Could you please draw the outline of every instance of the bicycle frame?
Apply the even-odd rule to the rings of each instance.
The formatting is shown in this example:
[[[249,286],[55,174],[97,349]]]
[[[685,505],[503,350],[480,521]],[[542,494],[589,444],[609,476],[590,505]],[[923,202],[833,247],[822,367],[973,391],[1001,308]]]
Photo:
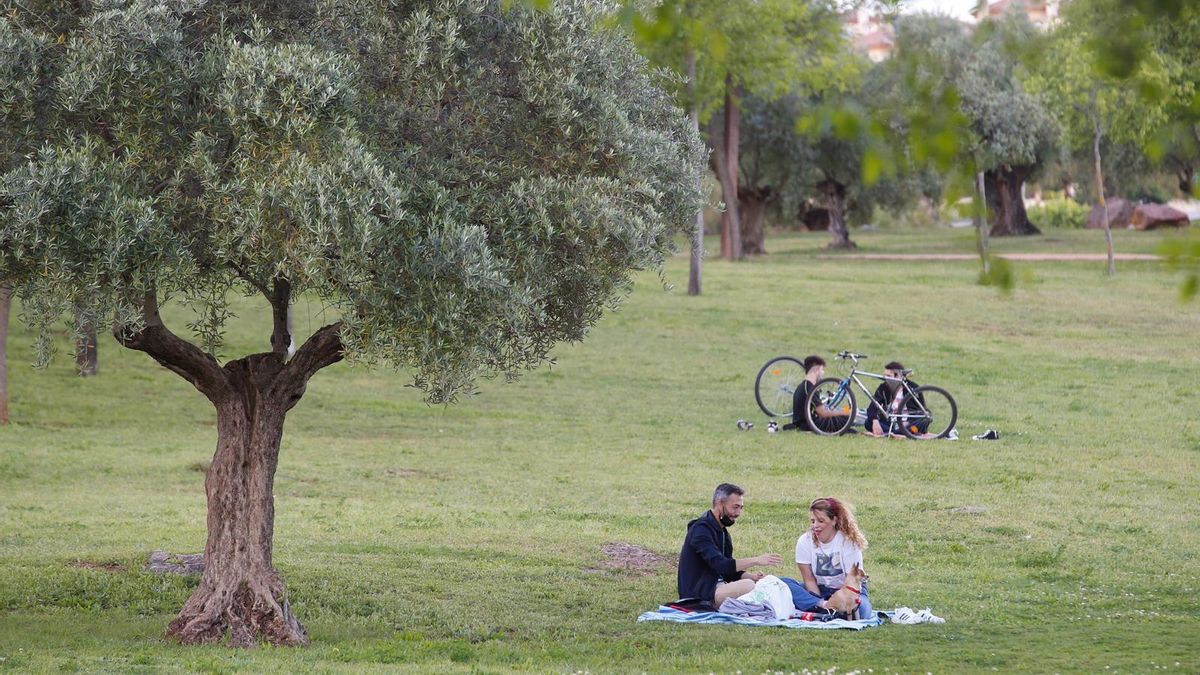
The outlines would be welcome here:
[[[874,398],[873,394],[858,377],[859,375],[889,382],[898,382],[905,391],[901,398],[911,397],[914,390],[910,385],[906,377],[896,378],[864,371],[858,371],[856,360],[847,377],[842,380],[836,393],[832,400],[824,405],[831,409],[836,409],[844,398],[851,382],[857,385],[871,405],[889,420],[888,434],[898,423],[902,426],[910,419],[922,420],[928,418],[928,413],[918,399],[913,399],[921,406],[921,410],[912,410],[906,409],[893,412],[881,405]]]

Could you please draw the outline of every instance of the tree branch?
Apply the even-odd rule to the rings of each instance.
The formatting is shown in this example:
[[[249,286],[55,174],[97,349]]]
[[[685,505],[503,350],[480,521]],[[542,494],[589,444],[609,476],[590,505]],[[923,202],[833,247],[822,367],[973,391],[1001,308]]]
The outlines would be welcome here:
[[[342,323],[338,322],[323,327],[315,332],[297,351],[285,368],[283,381],[299,377],[301,382],[305,382],[321,369],[342,360],[343,356],[340,335]]]
[[[102,118],[96,118],[95,123],[97,134],[108,144],[112,147],[112,152],[114,157],[120,157],[124,154],[126,149],[124,144],[119,142],[111,130],[107,122]]]
[[[188,381],[215,404],[226,394],[227,381],[223,370],[213,356],[205,353],[195,345],[178,337],[162,323],[155,293],[152,289],[144,295],[143,304],[144,327],[140,330],[133,330],[131,326],[118,324],[113,326],[113,335],[122,346],[148,354],[164,367]]]
[[[291,296],[291,286],[287,279],[277,276],[273,281],[272,293],[268,297],[272,306],[273,320],[273,330],[271,338],[272,352],[285,356],[291,343],[291,337],[287,319]]]
[[[264,283],[252,278],[246,270],[238,264],[230,262],[230,266],[236,271],[237,276],[255,288],[265,296],[268,301],[272,301],[272,292]]]

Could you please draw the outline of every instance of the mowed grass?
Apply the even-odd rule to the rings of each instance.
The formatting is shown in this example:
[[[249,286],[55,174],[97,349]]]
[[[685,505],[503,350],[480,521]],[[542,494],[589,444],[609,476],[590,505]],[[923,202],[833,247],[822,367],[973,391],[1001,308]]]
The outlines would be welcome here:
[[[686,296],[687,258],[675,257],[666,270],[670,293],[648,272],[621,311],[607,316],[584,343],[556,349],[557,362],[511,383],[484,381],[481,395],[448,407],[428,407],[402,374],[335,366],[318,375],[288,421],[277,479],[275,561],[314,643],[305,649],[183,648],[162,640],[163,631],[196,582],[141,571],[150,551],[199,552],[205,543],[204,467],[215,445],[214,413],[205,399],[147,357],[102,340],[100,378],[75,378],[67,344],[49,371],[29,370],[31,335],[19,327],[9,339],[14,425],[0,430],[0,670],[43,672],[265,671],[662,672],[864,671],[1196,672],[1200,639],[1200,425],[1197,421],[1200,305],[1178,302],[1180,278],[1160,262],[1125,263],[1111,280],[1100,263],[1017,263],[1019,284],[1009,296],[975,284],[977,263],[865,262],[823,258],[826,234],[772,237],[765,258],[739,264],[708,260],[703,297]],[[635,622],[638,614],[676,596],[673,566],[637,576],[605,568],[604,544],[621,541],[673,557],[689,520],[702,513],[715,485],[728,479],[748,489],[746,515],[732,531],[739,554],[782,553],[785,574],[811,498],[832,494],[851,500],[872,543],[866,556],[876,608],[930,606],[947,624],[829,632]],[[751,391],[758,368],[773,355],[831,354],[844,348],[866,352],[876,367],[895,357],[916,370],[915,379],[953,391],[960,406],[960,442],[915,442],[768,433]],[[968,231],[861,233],[855,237],[867,252],[970,252],[974,243]],[[241,301],[225,352],[240,355],[265,348],[269,322],[257,300]],[[996,250],[1104,251],[1102,233],[1074,232],[993,243]],[[1118,232],[1118,250],[1150,252],[1165,235]],[[325,320],[316,304],[303,302],[298,329],[315,329]],[[998,443],[965,440],[987,427],[1002,432]],[[166,320],[182,331],[188,311],[173,307]],[[738,417],[758,423],[751,433],[736,431]]]

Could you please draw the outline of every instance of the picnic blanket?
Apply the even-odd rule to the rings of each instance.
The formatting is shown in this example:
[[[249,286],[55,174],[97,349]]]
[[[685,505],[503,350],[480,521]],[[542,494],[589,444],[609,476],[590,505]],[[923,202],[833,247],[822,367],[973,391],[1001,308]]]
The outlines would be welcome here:
[[[826,621],[807,621],[799,619],[775,620],[759,620],[717,612],[688,612],[661,605],[656,611],[645,612],[638,617],[637,621],[669,621],[691,623],[726,624],[831,630],[836,629],[860,630],[880,625],[885,621],[879,616],[870,619],[852,620],[837,619]]]

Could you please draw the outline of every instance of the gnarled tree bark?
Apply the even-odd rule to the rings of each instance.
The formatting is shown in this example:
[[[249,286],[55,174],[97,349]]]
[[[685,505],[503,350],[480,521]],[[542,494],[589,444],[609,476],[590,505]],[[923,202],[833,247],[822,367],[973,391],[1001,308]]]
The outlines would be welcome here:
[[[1040,231],[1028,218],[1021,191],[1025,180],[1032,172],[1033,167],[1025,166],[1004,166],[985,171],[986,201],[989,211],[990,236],[1040,235]]]
[[[844,214],[845,190],[845,186],[832,179],[826,179],[817,184],[818,190],[824,195],[829,214],[829,229],[832,239],[829,248],[834,249],[856,249],[857,245],[850,238]]]
[[[775,190],[770,186],[748,188],[739,188],[740,215],[742,219],[742,252],[746,255],[766,255],[764,223],[766,213],[776,196]]]
[[[213,357],[175,335],[162,324],[153,292],[143,300],[144,327],[138,330],[117,326],[113,333],[123,346],[143,352],[190,382],[215,405],[217,413],[217,447],[205,481],[208,508],[205,565],[202,580],[166,633],[185,644],[215,643],[227,637],[230,646],[247,647],[263,641],[278,645],[307,645],[308,634],[291,609],[283,581],[272,560],[274,513],[273,484],[287,412],[301,399],[309,380],[319,369],[341,360],[340,323],[322,327],[288,360],[287,304],[291,293],[285,281],[276,280],[269,297],[274,310],[273,351],[231,361],[222,367]]]

